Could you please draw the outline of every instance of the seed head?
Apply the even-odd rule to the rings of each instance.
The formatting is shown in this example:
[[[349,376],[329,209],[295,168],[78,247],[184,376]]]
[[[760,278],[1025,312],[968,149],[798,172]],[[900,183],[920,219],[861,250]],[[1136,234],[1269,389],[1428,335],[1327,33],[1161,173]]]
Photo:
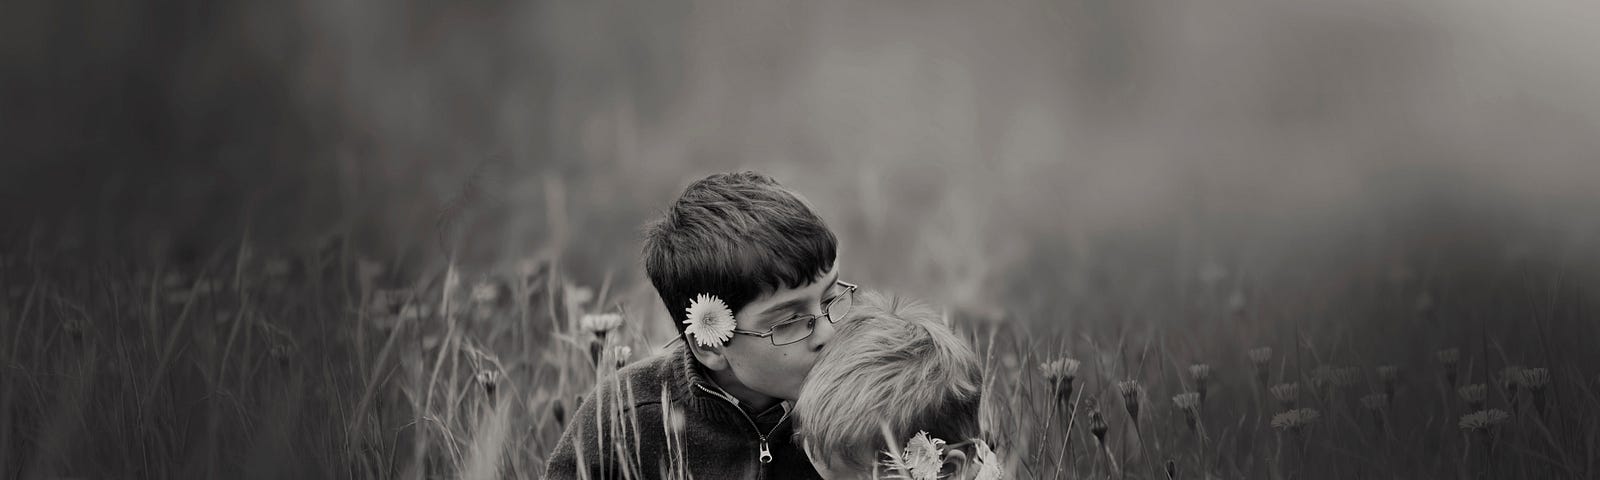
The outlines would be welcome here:
[[[1320,414],[1317,410],[1310,408],[1291,409],[1290,410],[1276,414],[1271,420],[1272,427],[1282,430],[1297,432],[1305,427],[1314,423],[1320,418]]]
[[[1258,367],[1264,367],[1271,358],[1273,352],[1271,347],[1259,347],[1248,350],[1248,355],[1253,364],[1254,364]]]
[[[1460,350],[1457,348],[1448,348],[1436,351],[1436,357],[1439,362],[1449,367],[1453,367],[1458,364],[1460,356]]]
[[[1509,414],[1502,410],[1496,409],[1490,409],[1486,410],[1481,410],[1471,413],[1462,416],[1459,423],[1461,429],[1469,431],[1485,432],[1489,429],[1504,422],[1509,418]]]
[[[1175,395],[1172,399],[1176,407],[1191,414],[1199,408],[1200,404],[1199,394],[1196,392],[1187,392]]]
[[[1550,374],[1548,368],[1527,368],[1521,370],[1516,380],[1520,386],[1536,391],[1542,390],[1549,384],[1550,378]]]
[[[627,364],[633,353],[631,347],[626,345],[619,345],[612,348],[613,357],[617,368],[621,368]]]
[[[1269,390],[1273,397],[1280,402],[1285,409],[1293,408],[1298,401],[1299,391],[1299,384],[1294,382],[1273,385]]]
[[[1073,381],[1078,370],[1081,364],[1079,360],[1068,358],[1061,358],[1045,362],[1040,365],[1041,372],[1045,379],[1053,384],[1059,383],[1063,381],[1069,382]]]
[[[487,395],[492,396],[495,394],[500,373],[497,370],[487,369],[476,373],[475,380],[484,390]]]
[[[1108,429],[1103,417],[1099,410],[1096,408],[1091,410],[1090,419],[1090,432],[1096,437],[1097,441],[1103,444],[1105,435]]]
[[[615,313],[602,313],[600,314],[585,314],[581,319],[581,327],[585,330],[602,337],[611,331],[619,327],[623,320],[622,315]]]
[[[1391,365],[1385,365],[1377,368],[1377,373],[1381,381],[1385,383],[1394,383],[1398,378],[1398,367]]]
[[[1458,395],[1467,403],[1475,409],[1480,408],[1485,402],[1487,390],[1486,385],[1482,384],[1471,384],[1462,386],[1457,389]]]
[[[1131,418],[1136,422],[1138,421],[1140,406],[1140,398],[1143,394],[1143,388],[1137,380],[1129,380],[1122,381],[1117,384],[1119,392],[1123,399],[1125,408],[1128,412]]]
[[[1369,411],[1378,411],[1383,409],[1389,404],[1389,395],[1385,393],[1373,393],[1363,396],[1360,400],[1362,406]]]

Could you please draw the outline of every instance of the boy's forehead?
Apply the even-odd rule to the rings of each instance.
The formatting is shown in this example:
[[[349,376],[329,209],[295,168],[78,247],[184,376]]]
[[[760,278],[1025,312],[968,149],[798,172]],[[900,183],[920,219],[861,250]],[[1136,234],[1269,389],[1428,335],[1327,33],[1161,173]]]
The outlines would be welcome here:
[[[779,314],[785,312],[802,311],[818,300],[838,279],[837,262],[813,282],[793,288],[779,287],[758,297],[746,305],[741,313],[745,316],[754,317],[754,321],[764,326],[786,317]]]

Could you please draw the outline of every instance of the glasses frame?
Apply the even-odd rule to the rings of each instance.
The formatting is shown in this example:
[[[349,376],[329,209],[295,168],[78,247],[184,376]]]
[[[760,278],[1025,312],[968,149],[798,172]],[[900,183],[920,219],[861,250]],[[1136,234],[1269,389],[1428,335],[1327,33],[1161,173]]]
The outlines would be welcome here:
[[[783,346],[801,342],[810,337],[815,331],[815,321],[819,318],[826,318],[830,324],[837,324],[839,319],[833,318],[830,312],[831,308],[847,297],[853,297],[857,293],[859,286],[855,284],[839,280],[836,285],[845,287],[846,291],[834,297],[823,306],[821,315],[805,313],[796,315],[785,321],[770,327],[764,332],[736,329],[732,330],[733,333],[757,337],[767,338],[773,346]],[[774,335],[777,327],[797,323],[803,321],[808,322],[809,332],[804,336],[789,342],[778,344]]]

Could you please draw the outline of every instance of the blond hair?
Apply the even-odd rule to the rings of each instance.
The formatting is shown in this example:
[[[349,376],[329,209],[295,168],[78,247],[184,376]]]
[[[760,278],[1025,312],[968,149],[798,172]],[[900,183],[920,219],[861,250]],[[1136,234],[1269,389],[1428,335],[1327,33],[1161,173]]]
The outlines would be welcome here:
[[[958,442],[979,436],[979,405],[981,398],[981,367],[971,347],[940,321],[941,316],[924,304],[866,291],[860,297],[810,372],[796,402],[797,436],[824,466],[862,471],[871,470],[883,451],[888,451],[886,432],[902,444],[921,430],[933,437]]]

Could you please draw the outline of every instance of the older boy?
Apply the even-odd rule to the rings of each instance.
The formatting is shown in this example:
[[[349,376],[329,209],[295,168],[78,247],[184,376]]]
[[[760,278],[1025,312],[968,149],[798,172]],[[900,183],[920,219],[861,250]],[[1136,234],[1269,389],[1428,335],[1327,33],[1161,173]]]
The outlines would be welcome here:
[[[975,355],[966,343],[940,322],[940,316],[924,305],[872,293],[860,294],[849,320],[840,324],[838,337],[821,356],[802,389],[796,408],[798,436],[817,471],[825,478],[1001,478],[1000,465],[981,437],[979,411],[981,396],[981,368]],[[899,451],[898,462],[884,462],[886,452]]]
[[[699,478],[818,478],[803,452],[792,443],[791,405],[820,351],[833,335],[833,324],[849,309],[855,286],[839,280],[836,238],[805,200],[765,175],[746,172],[711,175],[690,185],[659,221],[648,228],[644,254],[646,272],[674,320],[682,340],[662,355],[631,365],[604,379],[587,395],[559,440],[546,468],[546,478],[654,478],[691,476]]]

